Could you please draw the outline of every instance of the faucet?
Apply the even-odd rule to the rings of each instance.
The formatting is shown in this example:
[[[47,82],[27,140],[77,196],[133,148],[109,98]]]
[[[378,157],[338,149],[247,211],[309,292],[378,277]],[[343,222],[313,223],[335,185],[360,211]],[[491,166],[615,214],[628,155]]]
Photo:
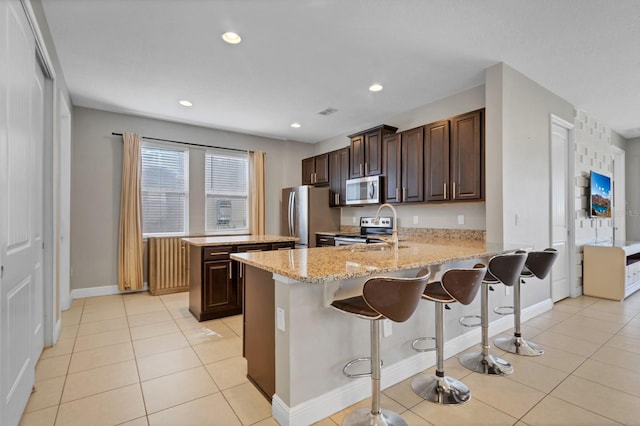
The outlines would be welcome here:
[[[397,223],[397,213],[394,207],[390,204],[386,203],[380,205],[376,213],[376,216],[374,220],[374,224],[379,224],[380,212],[384,206],[390,208],[393,213],[393,223],[391,241],[386,243],[393,245],[396,249],[398,246]]]

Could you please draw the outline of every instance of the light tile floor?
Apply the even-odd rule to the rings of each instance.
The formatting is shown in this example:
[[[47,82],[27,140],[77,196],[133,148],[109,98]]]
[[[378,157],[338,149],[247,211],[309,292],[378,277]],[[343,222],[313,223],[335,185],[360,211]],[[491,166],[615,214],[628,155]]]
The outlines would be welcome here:
[[[271,406],[246,379],[246,363],[242,355],[242,316],[198,323],[187,310],[189,296],[185,293],[154,297],[144,293],[74,300],[71,309],[63,313],[62,334],[57,345],[44,351],[36,367],[36,385],[20,424],[24,426],[39,425],[224,425],[278,425],[271,416]],[[506,377],[489,377],[468,371],[454,357],[444,362],[447,374],[464,381],[472,390],[472,399],[465,406],[445,407],[421,400],[411,391],[409,379],[386,389],[382,399],[383,407],[399,412],[412,425],[640,425],[640,292],[621,303],[587,297],[568,299],[556,304],[552,310],[526,322],[523,326],[524,336],[542,345],[546,353],[540,357],[520,357],[492,348],[492,352],[513,363],[515,373]],[[340,424],[352,407],[322,420],[318,425],[329,426]],[[363,401],[356,406],[366,406],[370,401]]]

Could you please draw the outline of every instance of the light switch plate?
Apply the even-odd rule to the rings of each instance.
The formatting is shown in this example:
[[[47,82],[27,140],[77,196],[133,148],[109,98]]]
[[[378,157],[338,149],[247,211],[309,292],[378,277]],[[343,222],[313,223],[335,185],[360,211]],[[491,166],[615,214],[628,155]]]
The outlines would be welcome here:
[[[458,215],[458,223],[459,225],[463,225],[465,223],[465,219],[464,215]]]
[[[278,307],[276,311],[277,311],[277,329],[284,332],[285,330],[285,310],[282,308]]]
[[[413,216],[413,224],[416,225],[419,223],[419,216]]]
[[[386,319],[384,320],[383,321],[383,335],[384,337],[388,337],[392,335],[392,323],[390,320]]]

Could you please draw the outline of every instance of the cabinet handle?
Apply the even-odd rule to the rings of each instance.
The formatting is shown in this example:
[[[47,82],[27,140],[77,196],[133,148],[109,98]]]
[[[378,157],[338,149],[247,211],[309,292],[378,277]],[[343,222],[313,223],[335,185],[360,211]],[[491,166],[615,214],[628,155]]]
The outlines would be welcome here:
[[[365,174],[363,172],[363,166],[361,162],[359,165],[359,174],[361,175]]]
[[[289,247],[282,247],[277,249],[278,251],[283,250],[290,250],[293,248]]]
[[[455,180],[452,184],[452,199],[456,200],[456,185]]]
[[[334,203],[335,205],[339,205],[339,195],[340,195],[339,193],[335,193],[334,196]]]
[[[242,262],[239,267],[239,278],[242,279],[243,277],[243,273],[244,265]]]
[[[406,187],[403,187],[402,192],[402,200],[400,201],[406,201]]]
[[[232,280],[232,263],[233,262],[229,261],[229,279]]]
[[[399,189],[400,188],[396,188],[395,195],[395,197],[396,201],[400,201],[399,198],[400,198]]]
[[[255,249],[253,250],[247,250],[247,253],[260,252],[264,250],[259,249]]]
[[[368,164],[369,163],[365,162],[365,174],[366,176],[369,172]]]
[[[210,252],[209,254],[210,256],[225,255],[229,255],[229,252]]]
[[[446,181],[443,185],[444,197],[445,201],[447,198],[447,186]]]

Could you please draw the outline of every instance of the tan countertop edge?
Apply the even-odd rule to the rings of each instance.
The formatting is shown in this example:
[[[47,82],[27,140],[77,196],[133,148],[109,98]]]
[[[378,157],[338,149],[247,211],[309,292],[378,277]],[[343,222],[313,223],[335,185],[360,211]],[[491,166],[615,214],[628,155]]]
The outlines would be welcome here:
[[[224,245],[247,244],[269,243],[286,242],[295,242],[299,240],[297,237],[290,237],[274,235],[239,235],[235,236],[231,235],[225,236],[192,237],[182,238],[182,241],[195,246],[215,246]]]
[[[496,244],[472,241],[453,241],[441,240],[433,243],[403,241],[397,250],[386,247],[381,249],[384,245],[348,246],[302,249],[276,252],[262,252],[231,254],[232,258],[243,263],[305,283],[316,284],[328,281],[363,277],[404,270],[414,269],[446,263],[490,257],[497,254],[513,251],[520,248],[527,249],[525,246]]]

